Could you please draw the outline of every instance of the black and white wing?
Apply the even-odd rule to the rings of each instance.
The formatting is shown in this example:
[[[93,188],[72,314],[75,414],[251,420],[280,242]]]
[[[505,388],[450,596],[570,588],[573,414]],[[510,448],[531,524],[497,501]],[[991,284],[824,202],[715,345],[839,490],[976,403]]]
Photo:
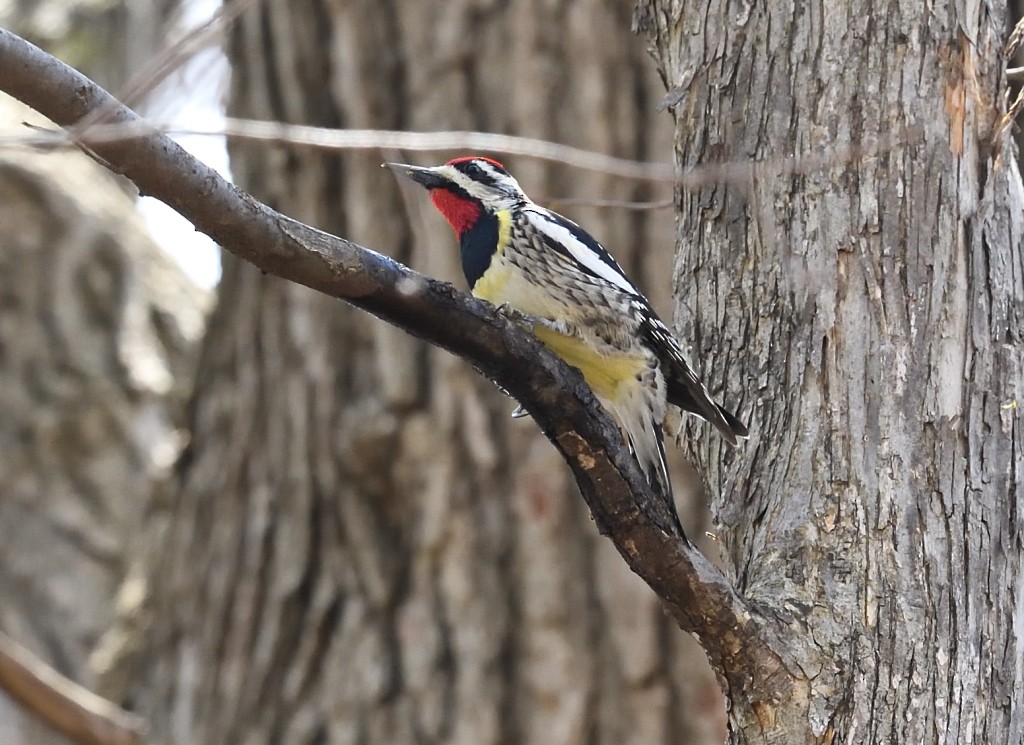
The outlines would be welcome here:
[[[670,331],[644,301],[647,314],[641,325],[641,331],[658,354],[666,381],[668,402],[713,424],[730,444],[737,445],[739,439],[748,437],[748,429],[737,417],[713,400],[706,388],[688,363],[678,342]]]

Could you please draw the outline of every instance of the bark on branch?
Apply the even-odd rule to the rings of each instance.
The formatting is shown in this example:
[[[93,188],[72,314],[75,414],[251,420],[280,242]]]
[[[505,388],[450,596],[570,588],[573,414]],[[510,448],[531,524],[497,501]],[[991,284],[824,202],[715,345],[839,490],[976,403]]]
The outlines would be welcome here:
[[[99,697],[58,673],[4,634],[0,632],[0,688],[27,711],[48,726],[79,745],[142,745],[144,728],[143,720],[120,709],[105,699]]]
[[[651,492],[613,424],[593,397],[579,373],[548,352],[534,337],[496,314],[493,307],[456,290],[451,285],[424,277],[380,254],[281,215],[235,187],[159,132],[154,131],[111,142],[94,143],[89,148],[112,170],[132,180],[141,192],[166,202],[229,251],[264,271],[343,300],[464,358],[520,401],[568,462],[601,532],[610,537],[633,571],[643,578],[669,607],[679,626],[698,637],[725,686],[747,690],[754,679],[765,685],[790,686],[780,659],[772,650],[775,635],[769,623],[747,606],[719,571],[684,536],[674,535],[665,505]],[[0,88],[67,129],[87,117],[102,124],[141,124],[139,117],[90,80],[19,37],[0,29]]]

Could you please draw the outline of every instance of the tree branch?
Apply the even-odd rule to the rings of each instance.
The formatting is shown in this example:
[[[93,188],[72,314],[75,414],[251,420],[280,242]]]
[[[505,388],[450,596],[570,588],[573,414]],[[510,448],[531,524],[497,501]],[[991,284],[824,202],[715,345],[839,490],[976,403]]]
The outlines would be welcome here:
[[[156,130],[90,146],[107,167],[133,181],[142,193],[163,200],[229,251],[264,271],[345,301],[464,358],[520,401],[567,461],[600,531],[612,540],[633,571],[643,578],[667,605],[680,627],[697,635],[725,688],[749,690],[753,680],[784,697],[790,682],[774,649],[783,649],[767,620],[751,610],[719,571],[683,536],[675,535],[667,504],[651,491],[618,432],[579,374],[542,346],[533,336],[500,316],[491,305],[475,299],[442,282],[426,278],[387,257],[283,216],[235,187]],[[102,107],[103,123],[142,126],[142,120],[90,80],[19,37],[0,29],[0,88],[67,129]]]
[[[105,699],[99,697],[57,672],[0,631],[0,688],[25,709],[45,724],[79,745],[141,745],[144,723],[142,719],[120,709]]]

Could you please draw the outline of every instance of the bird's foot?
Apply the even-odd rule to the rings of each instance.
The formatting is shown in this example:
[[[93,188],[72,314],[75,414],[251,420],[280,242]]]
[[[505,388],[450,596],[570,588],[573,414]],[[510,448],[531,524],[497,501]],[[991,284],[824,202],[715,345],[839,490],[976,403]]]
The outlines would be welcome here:
[[[577,335],[574,327],[562,320],[545,318],[534,314],[526,313],[506,303],[497,306],[498,313],[507,319],[529,329],[540,327],[569,336]]]
[[[503,303],[497,306],[497,310],[498,314],[510,321],[523,326],[530,327],[542,324],[544,320],[537,316],[523,312],[507,303]]]

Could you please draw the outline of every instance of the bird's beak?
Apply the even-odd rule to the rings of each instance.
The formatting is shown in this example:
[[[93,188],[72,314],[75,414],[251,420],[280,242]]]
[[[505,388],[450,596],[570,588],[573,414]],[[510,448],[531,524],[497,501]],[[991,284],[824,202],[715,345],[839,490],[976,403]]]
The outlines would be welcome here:
[[[396,163],[383,163],[382,166],[389,168],[395,172],[412,180],[429,189],[439,188],[445,186],[448,182],[448,180],[437,174],[437,168],[420,167],[411,165]]]

